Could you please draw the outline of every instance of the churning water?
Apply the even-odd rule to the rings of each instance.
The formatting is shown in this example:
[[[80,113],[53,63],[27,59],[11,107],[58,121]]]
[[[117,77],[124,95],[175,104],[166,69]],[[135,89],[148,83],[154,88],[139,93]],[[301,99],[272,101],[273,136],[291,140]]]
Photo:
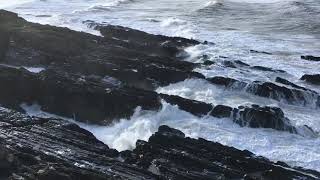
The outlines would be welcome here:
[[[91,21],[104,24],[123,25],[151,33],[172,36],[178,36],[211,42],[207,45],[199,45],[185,49],[190,55],[187,61],[200,62],[203,55],[217,63],[213,65],[194,69],[208,77],[219,76],[231,77],[249,83],[257,80],[274,82],[276,77],[283,77],[301,86],[320,92],[320,87],[307,84],[299,80],[302,75],[319,73],[320,67],[320,62],[301,61],[300,55],[309,55],[320,56],[320,0],[314,0],[33,0],[17,1],[0,0],[0,7],[15,12],[30,21],[66,27],[99,35],[95,30],[89,28],[86,22]],[[275,161],[280,160],[291,164],[313,169],[320,171],[320,138],[306,137],[268,129],[256,129],[239,126],[228,119],[218,119],[211,117],[198,118],[173,106],[163,102],[163,108],[157,112],[143,111],[137,108],[136,113],[128,120],[123,119],[111,126],[107,127],[79,124],[93,133],[96,137],[117,150],[133,149],[137,139],[147,140],[152,133],[156,131],[160,125],[165,124],[181,130],[191,137],[201,137],[241,149],[246,149]],[[320,129],[319,109],[301,104],[289,104],[284,101],[277,101],[267,98],[258,97],[248,93],[219,87],[198,79],[188,79],[188,80],[156,89],[162,93],[171,94],[215,104],[224,104],[234,107],[247,104],[254,104],[274,106],[280,107],[295,126],[308,125],[319,133]],[[285,73],[249,69],[245,67],[231,68],[223,66],[226,56],[229,61],[239,60],[253,66],[262,66],[285,71]],[[30,107],[22,105],[30,114],[50,116],[50,114],[41,113],[36,105]],[[269,53],[255,53],[249,50],[262,51]]]

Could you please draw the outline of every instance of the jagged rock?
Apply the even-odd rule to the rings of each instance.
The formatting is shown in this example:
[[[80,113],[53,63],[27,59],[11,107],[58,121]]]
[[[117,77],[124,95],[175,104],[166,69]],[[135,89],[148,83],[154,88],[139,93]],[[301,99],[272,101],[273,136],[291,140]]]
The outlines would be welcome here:
[[[262,66],[253,66],[250,68],[262,71],[266,71],[275,72],[285,73],[285,71],[281,70],[275,70],[271,68]]]
[[[239,60],[235,60],[237,61],[233,61],[237,64],[243,66],[250,66],[250,65]]]
[[[222,105],[218,105],[214,107],[210,114],[212,116],[220,118],[227,118],[231,117],[231,115],[233,110],[234,109],[228,106]]]
[[[245,82],[240,81],[232,78],[219,76],[215,76],[215,77],[205,79],[208,80],[210,83],[214,83],[212,84],[223,86],[227,88],[241,90],[247,86],[247,83]]]
[[[265,178],[277,176],[286,179],[298,178],[313,179],[320,178],[320,174],[314,171],[297,168],[292,168],[283,163],[273,163],[263,158],[254,156],[251,152],[239,150],[202,139],[187,139],[181,131],[163,125],[147,142],[138,140],[136,148],[132,151],[119,152],[110,148],[98,140],[89,132],[72,123],[58,119],[46,119],[27,116],[4,108],[0,108],[0,178],[5,179],[78,179],[82,180],[93,179],[203,179],[257,177]]]
[[[203,116],[212,110],[212,105],[197,101],[187,99],[176,96],[167,95],[135,88],[124,85],[118,80],[107,76],[103,77],[91,75],[89,76],[83,76],[56,71],[48,69],[36,74],[28,71],[22,68],[18,69],[0,65],[0,84],[6,85],[1,88],[0,98],[0,102],[3,106],[23,112],[25,111],[19,106],[23,103],[31,104],[36,103],[41,106],[41,110],[62,116],[72,118],[78,121],[88,122],[98,124],[110,124],[113,120],[123,118],[128,118],[133,114],[135,109],[139,106],[145,110],[157,110],[161,108],[161,98],[171,104],[176,105],[181,109],[198,116]]]
[[[235,83],[235,82],[239,82],[238,80],[230,78],[219,76],[214,76],[216,77],[208,78],[207,79],[207,80],[214,84],[219,85],[221,85],[227,87]]]
[[[301,86],[299,86],[285,79],[280,77],[276,77],[275,81],[282,84],[290,86],[294,88],[299,89],[306,91],[313,91],[311,90],[310,90]]]
[[[203,63],[203,65],[208,66],[215,64],[215,62],[209,60],[205,60]]]
[[[212,110],[213,106],[209,104],[203,102],[192,100],[187,99],[172,95],[160,94],[161,99],[162,98],[169,103],[173,105],[178,105],[180,109],[191,113],[197,116],[201,116],[199,117],[206,115]]]
[[[139,31],[118,26],[107,26],[98,28],[105,37],[100,37],[59,27],[55,27],[27,22],[13,13],[1,10],[0,15],[0,42],[1,50],[0,54],[2,63],[18,66],[38,66],[84,75],[110,76],[117,79],[131,86],[148,90],[154,89],[160,85],[166,85],[193,77],[204,78],[201,74],[192,71],[196,65],[189,62],[181,61],[179,55],[183,54],[183,48],[189,46],[199,44],[199,42],[182,38],[168,37],[157,35],[152,35]]]
[[[233,68],[237,68],[234,62],[225,60],[225,61],[222,62],[222,64],[226,67]]]
[[[157,110],[161,107],[161,103],[157,93],[120,85],[117,80],[110,77],[88,77],[56,72],[51,70],[45,70],[38,74],[31,73],[23,69],[18,69],[0,66],[0,83],[2,85],[0,96],[0,104],[13,109],[19,110],[20,104],[25,103],[31,104],[36,102],[41,106],[42,110],[48,112],[82,121],[101,124],[110,124],[112,120],[126,117],[129,118],[133,113],[135,108],[139,106],[147,110]]]
[[[9,179],[53,179],[57,178],[66,179],[132,179],[138,178],[155,179],[158,177],[138,167],[133,166],[129,164],[120,162],[118,158],[119,153],[96,139],[91,133],[74,124],[58,119],[52,119],[32,118],[4,108],[0,108],[0,123],[6,125],[0,125],[0,178]]]
[[[313,56],[309,55],[305,56],[301,56],[301,59],[313,61],[320,61],[320,57]]]
[[[177,37],[173,37],[171,38],[160,35],[151,35],[145,32],[125,27],[108,25],[106,26],[99,26],[99,25],[94,28],[99,30],[104,37],[110,38],[114,38],[131,43],[137,44],[144,50],[148,49],[149,53],[155,54],[162,56],[173,57],[180,53],[183,48],[201,43],[199,41],[193,40]]]
[[[301,79],[302,80],[303,80],[309,83],[317,85],[320,85],[320,74],[316,74],[310,75],[306,74],[302,76]]]
[[[284,163],[280,162],[276,164],[261,157],[256,157],[250,152],[245,150],[241,151],[231,147],[227,147],[220,144],[201,139],[197,139],[185,138],[182,132],[172,129],[167,126],[160,126],[159,131],[150,137],[149,142],[141,141],[137,141],[137,146],[133,153],[125,159],[125,162],[133,163],[146,169],[167,179],[252,179],[272,179],[276,178],[285,179],[297,179],[301,178],[312,179],[316,178],[320,175],[316,172],[313,172],[309,175],[303,174],[304,170],[298,171],[289,167]]]
[[[247,106],[239,106],[238,108],[234,108],[224,105],[216,105],[210,113],[211,116],[219,118],[230,118],[236,123],[243,127],[243,126],[255,128],[269,128],[281,131],[287,131],[291,133],[309,136],[313,137],[317,137],[316,133],[309,127],[305,126],[306,127],[299,127],[297,128],[292,125],[291,124],[289,119],[285,117],[283,112],[280,108],[276,107],[272,107],[264,106],[266,107],[261,107],[257,105]]]
[[[285,100],[287,103],[292,104],[300,103],[304,105],[311,104],[313,102],[309,102],[307,97],[309,96],[318,99],[319,95],[313,92],[307,91],[302,90],[293,88],[293,89],[282,86],[277,85],[271,82],[263,82],[255,81],[248,85],[248,86],[246,90],[247,92],[263,97],[271,98],[278,101]]]
[[[279,101],[285,100],[288,104],[296,104],[300,103],[304,105],[314,105],[313,102],[309,101],[310,97],[317,99],[320,97],[317,92],[298,86],[284,79],[278,77],[275,81],[287,85],[294,87],[290,88],[283,86],[281,86],[271,82],[264,82],[256,81],[248,83],[231,78],[227,77],[216,76],[216,77],[209,78],[205,79],[216,85],[220,85],[230,89],[237,90],[244,90],[249,93],[259,96],[273,99]],[[319,106],[320,101],[314,106]]]
[[[233,118],[236,123],[242,126],[248,126],[254,128],[270,128],[283,131],[288,131],[292,133],[297,133],[297,131],[295,127],[291,125],[290,121],[289,119],[285,117],[283,112],[280,108],[276,107],[261,107],[257,105],[253,105],[250,107],[239,107],[238,109],[234,109],[233,112]]]

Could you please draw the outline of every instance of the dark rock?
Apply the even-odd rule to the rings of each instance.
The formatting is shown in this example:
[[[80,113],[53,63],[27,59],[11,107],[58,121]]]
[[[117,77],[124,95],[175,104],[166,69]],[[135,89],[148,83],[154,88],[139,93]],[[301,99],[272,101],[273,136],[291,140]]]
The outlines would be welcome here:
[[[92,134],[74,124],[68,126],[66,121],[55,119],[50,119],[32,118],[0,107],[0,122],[9,124],[7,127],[0,127],[0,178],[9,179],[54,179],[58,178],[65,179],[121,179],[156,179],[158,175],[154,175],[145,170],[127,163],[119,162],[118,157],[119,153],[96,139]]]
[[[143,179],[215,179],[219,178],[226,179],[234,178],[236,179],[256,177],[260,179],[268,179],[268,177],[282,177],[282,179],[316,179],[320,177],[319,172],[297,168],[292,168],[283,163],[274,163],[264,158],[258,157],[246,150],[242,151],[202,139],[185,138],[184,132],[165,126],[160,126],[158,132],[151,136],[149,142],[138,140],[136,148],[132,151],[126,151],[119,153],[96,139],[92,134],[74,124],[58,119],[46,119],[31,117],[0,107],[0,124],[6,124],[6,126],[0,126],[0,179],[54,179],[58,178],[65,179]]]
[[[271,68],[267,67],[259,66],[252,66],[251,68],[262,71],[266,71],[275,72],[285,73],[285,71],[281,70],[275,70]]]
[[[224,86],[224,87],[232,89],[236,89],[240,90],[246,87],[247,85],[247,83],[237,80],[232,78],[219,76],[215,76],[215,77],[205,79],[207,80],[211,83],[215,84],[216,85]]]
[[[250,66],[250,65],[243,62],[239,60],[235,60],[237,61],[233,61],[237,64],[243,66]]]
[[[220,118],[226,118],[231,117],[232,111],[234,109],[228,106],[222,105],[218,105],[214,107],[210,114],[212,116]]]
[[[205,60],[203,63],[203,65],[208,66],[215,64],[215,62],[209,60]]]
[[[313,103],[309,101],[308,100],[307,96],[311,96],[315,98],[319,98],[319,95],[312,92],[302,90],[293,88],[293,89],[285,87],[286,86],[280,86],[270,82],[263,82],[255,81],[250,84],[249,84],[247,89],[245,90],[248,92],[258,96],[270,98],[278,101],[285,100],[286,100],[287,103],[292,104],[298,104],[309,105]]]
[[[256,105],[251,106],[253,107],[247,107],[240,109],[234,109],[233,114],[233,118],[236,123],[242,126],[248,126],[254,128],[271,128],[276,130],[287,131],[291,132],[292,133],[297,133],[297,131],[295,127],[291,125],[289,119],[285,117],[283,112],[280,108],[274,107],[260,107]]]
[[[215,43],[206,41],[205,41],[201,44],[208,45],[215,45]]]
[[[250,49],[250,53],[257,53],[261,54],[272,55],[272,53],[267,52],[263,51],[251,50]]]
[[[275,81],[282,84],[290,86],[294,88],[299,89],[306,91],[308,91],[316,93],[316,92],[313,91],[309,89],[305,88],[301,86],[299,86],[285,79],[280,77],[276,77],[276,80]]]
[[[32,66],[48,68],[84,75],[110,76],[119,80],[126,84],[139,88],[150,90],[160,86],[166,85],[193,77],[204,78],[201,74],[192,71],[196,65],[190,62],[180,61],[183,48],[193,45],[199,44],[199,42],[182,38],[147,34],[141,31],[131,29],[118,26],[96,26],[105,37],[96,36],[63,28],[37,24],[28,22],[13,13],[1,10],[0,13],[0,42],[1,50],[0,54],[2,63],[18,66]]]
[[[104,37],[109,38],[114,38],[119,39],[125,41],[132,42],[140,45],[145,48],[154,53],[160,54],[162,56],[166,56],[171,57],[177,55],[177,53],[179,53],[182,48],[194,45],[200,44],[200,42],[193,40],[177,37],[171,37],[173,38],[163,36],[161,35],[151,35],[142,31],[131,29],[126,27],[118,26],[106,25],[108,26],[96,26],[96,29],[100,30],[101,33]]]
[[[235,62],[229,61],[223,61],[223,65],[226,67],[233,68],[237,68],[235,64],[233,63]]]
[[[19,106],[23,103],[31,104],[36,103],[41,106],[41,110],[80,121],[98,124],[110,124],[113,120],[123,118],[129,118],[133,114],[135,109],[139,106],[145,110],[157,110],[161,108],[161,98],[174,105],[178,105],[180,109],[184,110],[198,116],[205,115],[212,110],[212,106],[202,102],[185,99],[177,96],[171,96],[162,94],[160,95],[155,92],[135,88],[123,85],[116,79],[111,77],[87,76],[83,76],[50,70],[45,70],[38,74],[31,73],[24,69],[17,69],[0,65],[0,84],[6,84],[1,89],[0,98],[0,102],[3,106],[24,112],[24,110]]]
[[[157,110],[161,107],[161,103],[157,93],[120,85],[113,79],[105,77],[100,79],[98,78],[94,80],[90,77],[86,77],[64,73],[60,73],[52,70],[46,70],[38,74],[34,74],[22,69],[17,69],[0,66],[0,84],[6,85],[1,88],[0,99],[0,103],[4,106],[18,110],[21,103],[38,103],[44,111],[71,118],[81,121],[102,124],[110,124],[114,119],[125,118],[129,118],[133,113],[136,107],[139,106],[147,110]]]
[[[192,100],[187,99],[172,95],[160,94],[161,99],[162,98],[169,103],[173,105],[178,105],[180,109],[191,113],[197,116],[201,116],[199,117],[206,115],[212,110],[213,106],[209,104],[203,102]]]
[[[185,137],[185,134],[180,131],[169,127],[165,125],[161,126],[160,126],[157,133],[165,136],[175,136],[183,138]]]
[[[238,80],[226,77],[218,76],[210,78],[208,78],[206,79],[210,82],[217,85],[221,85],[227,87],[235,83],[235,82],[239,82]]]
[[[285,164],[280,165],[260,157],[255,157],[250,151],[241,151],[231,147],[227,147],[220,144],[201,139],[184,138],[183,133],[165,126],[161,126],[158,132],[151,136],[148,142],[138,142],[136,149],[132,152],[139,157],[129,159],[130,161],[141,166],[150,171],[160,175],[166,179],[274,179],[274,177],[280,177],[283,179],[289,179],[300,178],[313,179],[319,177],[319,173],[315,172],[316,171],[310,173],[312,174],[302,173],[308,171],[303,169],[299,170],[290,168]]]
[[[305,56],[301,56],[301,59],[313,61],[320,61],[320,57],[310,56],[312,55],[309,55]]]
[[[309,83],[317,85],[320,85],[320,74],[316,74],[310,75],[306,74],[302,76],[301,79],[302,80],[303,80]]]
[[[285,100],[287,103],[292,104],[314,105],[309,99],[309,96],[319,100],[320,95],[316,92],[296,85],[286,80],[281,78],[277,78],[276,81],[283,84],[288,85],[294,88],[290,88],[283,86],[278,85],[271,82],[264,82],[256,81],[248,83],[234,79],[233,78],[216,76],[212,78],[207,78],[208,81],[213,84],[223,86],[232,90],[241,90],[245,89],[246,92],[259,96],[273,99],[279,101]],[[319,108],[320,101],[315,105]]]
[[[3,87],[0,94],[0,104],[10,108],[24,112],[20,107],[20,103],[38,103],[44,111],[82,121],[102,124],[109,123],[114,119],[127,118],[131,116],[137,106],[147,110],[158,110],[161,106],[159,95],[152,91],[157,87],[180,81],[189,78],[205,78],[202,74],[191,71],[197,66],[192,63],[181,61],[179,56],[185,47],[198,44],[199,42],[182,38],[153,35],[140,31],[118,26],[96,26],[105,37],[100,37],[63,28],[37,24],[28,22],[13,13],[0,10],[0,30],[1,62],[18,68],[0,66],[0,83]],[[22,66],[41,67],[47,69],[39,74],[31,73],[24,69],[18,69]]]
[[[226,59],[229,57],[223,56],[219,56],[219,58]]]

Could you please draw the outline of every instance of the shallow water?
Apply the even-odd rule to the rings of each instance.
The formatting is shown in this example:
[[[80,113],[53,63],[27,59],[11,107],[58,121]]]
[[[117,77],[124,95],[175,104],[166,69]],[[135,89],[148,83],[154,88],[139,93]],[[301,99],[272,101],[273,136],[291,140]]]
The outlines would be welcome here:
[[[0,0],[0,7],[16,12],[28,20],[40,23],[66,27],[99,35],[97,31],[92,30],[83,22],[90,20],[100,23],[126,26],[146,31],[155,34],[186,37],[214,43],[209,45],[200,45],[186,49],[190,56],[186,61],[197,62],[202,62],[200,57],[205,55],[217,64],[194,69],[208,77],[219,76],[232,77],[246,82],[259,81],[274,81],[277,76],[285,78],[297,84],[311,89],[320,93],[320,87],[307,84],[299,80],[303,74],[319,73],[320,63],[301,60],[300,55],[309,55],[320,56],[320,1],[316,0],[181,0],[177,1],[169,0],[44,0],[9,1]],[[262,129],[242,128],[228,119],[218,119],[211,117],[198,118],[173,106],[164,103],[164,107],[158,112],[148,112],[137,109],[136,113],[128,120],[123,119],[110,127],[92,126],[79,124],[83,127],[94,133],[95,136],[110,146],[119,150],[133,149],[137,139],[147,140],[152,133],[162,124],[166,124],[181,130],[191,137],[201,137],[241,149],[246,149],[276,161],[280,160],[291,164],[313,169],[320,171],[320,138],[310,138],[268,129]],[[173,94],[214,104],[223,104],[235,107],[246,104],[254,104],[274,106],[280,107],[295,126],[307,125],[320,132],[319,109],[298,105],[290,105],[284,102],[279,102],[266,98],[259,97],[243,92],[231,91],[208,83],[202,80],[191,79],[157,89],[161,93]],[[222,65],[225,60],[232,61],[239,60],[252,66],[263,66],[286,71],[285,73],[261,71],[245,68],[227,68]],[[24,106],[30,114],[39,115],[39,110]],[[265,51],[272,54],[253,53],[249,50]]]

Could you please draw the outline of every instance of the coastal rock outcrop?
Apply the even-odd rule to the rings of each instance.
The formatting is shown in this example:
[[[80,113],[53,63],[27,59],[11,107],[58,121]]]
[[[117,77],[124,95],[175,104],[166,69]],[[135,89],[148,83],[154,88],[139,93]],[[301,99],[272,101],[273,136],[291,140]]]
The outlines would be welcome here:
[[[109,76],[117,79],[130,86],[148,90],[153,89],[161,85],[166,85],[193,77],[204,78],[201,74],[192,71],[196,65],[189,62],[181,61],[180,55],[183,54],[183,48],[200,43],[196,41],[180,38],[153,35],[131,29],[118,26],[113,26],[99,27],[99,29],[104,36],[102,37],[80,32],[73,31],[65,28],[37,24],[28,22],[13,13],[1,10],[0,13],[0,36],[5,38],[0,39],[1,53],[0,51],[0,63],[17,66],[38,67],[54,69],[71,73],[85,75]]]
[[[155,111],[161,108],[164,101],[198,117],[210,116],[229,119],[240,125],[255,128],[268,128],[300,134],[299,127],[293,126],[280,108],[274,107],[261,107],[256,105],[233,108],[225,105],[213,105],[208,103],[155,92],[156,88],[192,78],[205,79],[203,75],[192,70],[201,65],[181,60],[188,56],[183,49],[201,42],[184,38],[155,35],[119,26],[91,24],[103,36],[97,36],[64,28],[30,23],[11,12],[0,10],[0,179],[78,179],[83,180],[94,179],[247,179],[320,179],[320,173],[298,167],[291,167],[281,162],[272,162],[245,150],[241,150],[205,140],[186,137],[183,132],[163,125],[146,141],[138,140],[135,149],[119,152],[100,141],[90,132],[74,123],[82,124],[109,125],[116,120],[131,117],[136,108]],[[249,83],[226,77],[214,77],[207,80],[214,84],[234,89],[244,89],[253,94],[278,100],[284,99],[289,102],[298,101],[305,102],[304,93],[308,92],[318,98],[318,106],[320,106],[320,98],[316,93],[282,79],[277,80],[285,86],[269,82],[255,82]],[[30,105],[37,104],[42,111],[67,118],[51,118],[31,117],[26,114],[26,110],[22,104]],[[240,61],[226,61],[222,62],[226,67],[235,68],[241,67],[265,71],[281,72],[280,71],[257,66],[250,66]],[[305,132],[316,134],[311,128],[305,126]],[[212,65],[216,62],[207,62],[203,64]],[[268,53],[264,52],[252,51],[252,53]]]
[[[70,122],[64,120],[51,118],[47,119],[32,117],[4,108],[0,108],[0,178],[5,179],[99,179],[206,179],[255,178],[264,179],[276,177],[282,177],[282,179],[316,179],[320,177],[318,172],[290,167],[283,163],[274,163],[263,158],[255,156],[250,151],[242,151],[216,143],[201,139],[186,138],[181,131],[165,126],[160,126],[158,132],[151,136],[148,142],[138,140],[136,148],[132,151],[118,152],[99,141],[89,132]]]
[[[243,90],[248,93],[267,98],[270,98],[279,101],[285,100],[286,103],[291,104],[298,104],[302,105],[307,106],[307,105],[315,107],[319,107],[319,103],[317,102],[310,101],[311,98],[316,100],[320,97],[318,93],[314,91],[308,89],[297,85],[285,79],[277,77],[275,81],[284,85],[281,85],[271,82],[254,81],[250,83],[227,77],[216,76],[211,78],[206,78],[210,83],[224,87],[231,90]],[[317,75],[305,75],[302,79],[312,82],[316,84],[318,81]]]

